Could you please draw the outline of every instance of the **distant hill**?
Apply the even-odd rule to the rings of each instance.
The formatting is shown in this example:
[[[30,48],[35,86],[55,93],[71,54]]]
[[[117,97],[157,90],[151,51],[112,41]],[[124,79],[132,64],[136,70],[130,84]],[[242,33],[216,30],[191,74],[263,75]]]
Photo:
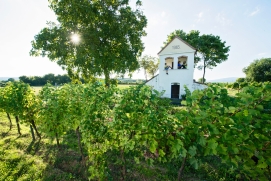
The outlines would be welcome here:
[[[15,80],[19,80],[19,77],[0,77],[0,81],[5,81],[9,79],[10,78],[14,78]]]
[[[240,78],[238,77],[229,77],[227,78],[218,79],[212,80],[207,80],[206,82],[216,83],[214,82],[219,83],[228,83],[226,82],[231,83],[232,83],[236,81],[236,79]]]

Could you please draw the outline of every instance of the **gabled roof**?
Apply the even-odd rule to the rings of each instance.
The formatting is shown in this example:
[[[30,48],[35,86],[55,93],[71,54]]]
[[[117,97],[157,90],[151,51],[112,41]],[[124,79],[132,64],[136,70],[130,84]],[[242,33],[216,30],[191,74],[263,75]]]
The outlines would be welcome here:
[[[145,82],[145,84],[153,79],[159,75],[158,73],[157,75],[156,75],[150,79]]]
[[[177,36],[175,36],[172,40],[164,46],[158,53],[158,56],[171,42],[172,44],[172,41],[175,41],[173,40],[178,39],[188,46],[196,51],[197,51],[196,48],[195,48],[185,41],[179,37]]]

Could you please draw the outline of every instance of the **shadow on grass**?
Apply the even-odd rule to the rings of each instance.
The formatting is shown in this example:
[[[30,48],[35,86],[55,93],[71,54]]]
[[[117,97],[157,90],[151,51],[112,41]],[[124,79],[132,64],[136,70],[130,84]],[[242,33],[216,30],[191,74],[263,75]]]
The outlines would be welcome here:
[[[3,138],[7,136],[10,132],[10,129],[9,131],[1,133],[1,138]]]
[[[43,173],[44,176],[42,180],[50,181],[51,180],[65,181],[70,180],[79,180],[81,181],[88,180],[87,170],[85,161],[81,157],[78,147],[77,143],[77,139],[75,131],[70,131],[65,135],[64,135],[60,144],[59,149],[56,144],[49,144],[43,145],[39,142],[33,143],[29,145],[28,151],[34,154],[38,155],[43,158],[44,161],[48,163]],[[41,147],[46,147],[46,152],[40,152]]]
[[[40,148],[40,144],[41,140],[40,139],[36,141],[34,140],[32,140],[32,141],[29,145],[26,150],[26,153],[33,155],[35,155]]]
[[[0,164],[1,170],[0,180],[20,180],[18,179],[25,180],[36,180],[39,170],[36,166],[33,166],[35,161],[33,158],[29,158],[29,159],[23,155],[19,154],[17,151],[9,150],[7,155],[4,154],[6,153],[0,153],[1,156],[0,161],[3,164]]]

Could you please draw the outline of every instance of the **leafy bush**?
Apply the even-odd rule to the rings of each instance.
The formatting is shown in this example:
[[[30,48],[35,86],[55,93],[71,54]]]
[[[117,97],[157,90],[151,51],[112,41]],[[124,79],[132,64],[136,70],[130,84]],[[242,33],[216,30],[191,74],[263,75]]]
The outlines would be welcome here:
[[[59,145],[62,136],[70,130],[77,129],[79,144],[80,142],[80,133],[90,161],[89,170],[93,179],[110,179],[111,172],[110,167],[118,167],[121,171],[121,177],[125,180],[127,172],[127,162],[138,164],[142,162],[151,164],[158,163],[181,163],[179,170],[179,180],[186,164],[196,169],[204,165],[204,161],[208,157],[219,157],[240,178],[270,180],[269,172],[271,149],[270,139],[271,135],[270,109],[271,105],[271,82],[261,83],[256,83],[257,87],[251,85],[247,86],[245,82],[241,83],[244,87],[234,97],[228,96],[228,90],[218,84],[211,84],[207,89],[191,92],[186,88],[185,98],[187,106],[183,109],[173,109],[168,99],[161,99],[162,94],[147,86],[134,86],[121,90],[114,86],[107,87],[100,83],[95,82],[91,84],[81,85],[68,84],[58,88],[46,84],[37,99],[39,111],[31,111],[33,106],[28,110],[25,105],[35,105],[35,98],[29,89],[28,85],[12,83],[0,91],[0,104],[2,109],[12,111],[17,115],[26,115],[34,112],[41,120],[38,124],[44,134],[57,139]],[[118,159],[113,164],[111,158],[113,153]],[[6,104],[8,100],[16,100],[17,104]],[[232,85],[238,85],[239,90],[239,82]],[[255,158],[256,162],[250,158]]]

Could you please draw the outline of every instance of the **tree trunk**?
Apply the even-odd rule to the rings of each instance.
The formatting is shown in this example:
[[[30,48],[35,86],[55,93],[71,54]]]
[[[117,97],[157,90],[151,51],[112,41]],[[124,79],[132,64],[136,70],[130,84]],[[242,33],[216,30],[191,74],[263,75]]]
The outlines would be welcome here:
[[[122,167],[122,174],[123,180],[126,180],[126,161],[124,155],[124,150],[122,149],[120,149],[120,152],[123,166]]]
[[[185,165],[186,159],[186,157],[184,157],[183,161],[178,173],[178,181],[181,181],[181,175]]]
[[[203,77],[202,82],[205,83],[205,78],[204,80],[205,76],[205,68],[206,70],[205,62],[205,58],[204,60],[203,73]]]
[[[55,134],[57,143],[57,147],[60,148],[59,140],[57,132]]]
[[[81,138],[80,134],[79,127],[79,125],[76,130],[76,132],[78,139],[78,145],[79,149],[82,159],[84,159],[83,151],[82,150]]]
[[[271,172],[270,168],[271,166],[268,165],[267,169],[268,167],[269,178],[271,181]]]
[[[40,140],[41,138],[41,136],[37,129],[36,125],[35,124],[34,120],[31,120],[31,123],[36,133],[39,138]]]
[[[12,128],[12,123],[9,113],[6,112],[8,118],[10,123],[10,131]]]
[[[17,127],[19,135],[21,135],[20,126],[19,121],[19,117],[17,116],[15,116]]]
[[[30,129],[32,137],[32,140],[35,141],[35,137],[34,132],[32,126],[33,125],[30,125]]]
[[[144,71],[146,82],[147,80],[147,73],[145,68]]]
[[[106,87],[109,87],[110,85],[110,81],[109,72],[108,71],[104,71],[105,77],[105,83]]]

